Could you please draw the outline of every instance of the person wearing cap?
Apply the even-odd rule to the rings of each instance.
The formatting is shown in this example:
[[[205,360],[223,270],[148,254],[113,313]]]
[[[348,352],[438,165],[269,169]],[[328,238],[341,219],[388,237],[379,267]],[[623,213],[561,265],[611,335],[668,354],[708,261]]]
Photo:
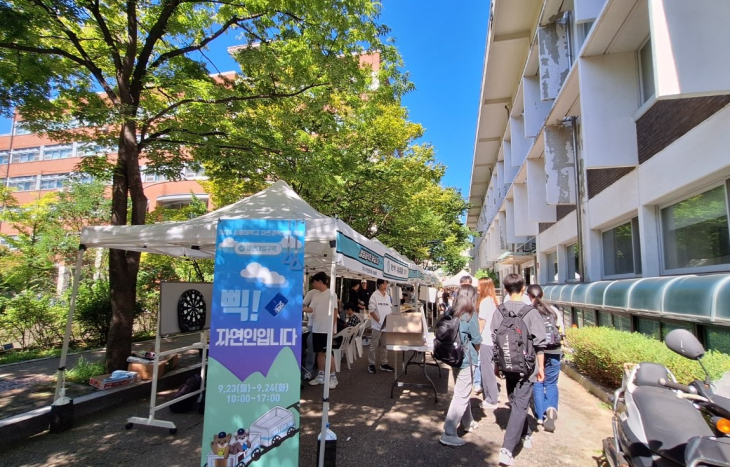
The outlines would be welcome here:
[[[387,293],[388,282],[382,279],[377,279],[377,289],[370,297],[368,308],[371,319],[371,338],[368,358],[369,362],[368,371],[372,374],[376,373],[376,368],[375,366],[378,352],[380,352],[380,370],[390,372],[396,371],[388,363],[388,358],[387,349],[384,348],[380,349],[381,339],[382,333],[381,328],[386,316],[390,314],[392,310],[392,302],[391,297]]]

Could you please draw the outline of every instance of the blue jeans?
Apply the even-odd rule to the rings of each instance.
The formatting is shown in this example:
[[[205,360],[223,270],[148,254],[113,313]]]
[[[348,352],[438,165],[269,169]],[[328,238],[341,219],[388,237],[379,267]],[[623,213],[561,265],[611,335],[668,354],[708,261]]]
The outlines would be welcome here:
[[[481,358],[479,355],[474,371],[474,382],[473,384],[475,388],[481,388],[482,386],[482,377],[480,369],[481,367]]]
[[[561,365],[560,354],[554,354],[544,353],[545,373],[545,378],[543,382],[536,381],[533,386],[533,394],[535,407],[536,417],[542,420],[548,408],[551,407],[558,409],[558,400],[559,396],[558,381]]]

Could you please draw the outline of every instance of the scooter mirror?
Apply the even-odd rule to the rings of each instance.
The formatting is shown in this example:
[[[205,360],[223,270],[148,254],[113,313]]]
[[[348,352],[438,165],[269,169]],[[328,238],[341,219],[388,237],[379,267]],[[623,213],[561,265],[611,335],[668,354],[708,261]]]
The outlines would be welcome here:
[[[685,329],[675,329],[668,333],[665,338],[665,345],[673,351],[689,359],[696,360],[700,359],[705,354],[705,350],[702,345],[694,335],[689,331]]]

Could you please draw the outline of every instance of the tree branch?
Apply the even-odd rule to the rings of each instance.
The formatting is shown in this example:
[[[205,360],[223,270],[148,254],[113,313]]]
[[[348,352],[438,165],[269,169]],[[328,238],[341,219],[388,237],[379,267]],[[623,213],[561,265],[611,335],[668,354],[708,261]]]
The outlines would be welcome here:
[[[264,16],[262,13],[245,18],[232,17],[217,30],[209,36],[205,38],[198,44],[189,46],[166,52],[160,55],[154,62],[150,64],[149,69],[156,68],[172,58],[194,51],[201,49],[227,31],[234,24],[240,25],[239,23],[255,19]]]
[[[105,41],[110,48],[113,61],[117,70],[122,68],[121,58],[117,49],[113,38],[104,18],[101,14],[99,7],[100,5],[99,0],[94,0],[88,4],[88,8],[97,22],[101,31]]]
[[[62,31],[70,40],[83,59],[83,63],[75,61],[82,64],[90,71],[97,81],[102,87],[111,101],[117,104],[117,97],[112,88],[107,82],[101,70],[93,61],[83,47],[78,37],[74,32],[67,28],[64,23],[52,9],[44,4],[42,0],[31,0],[31,3],[41,8],[60,26]]]
[[[51,55],[58,55],[69,59],[83,66],[87,67],[88,63],[83,59],[62,49],[56,48],[42,48],[32,47],[11,43],[0,43],[0,48],[16,50],[33,53]]]
[[[144,45],[137,59],[137,64],[134,71],[132,85],[135,91],[141,88],[142,77],[147,73],[149,60],[156,44],[159,39],[163,37],[169,20],[176,9],[180,4],[180,0],[168,0],[152,28],[150,30]]]
[[[329,85],[329,83],[322,83],[318,84],[312,84],[292,93],[275,93],[251,96],[233,96],[225,98],[213,100],[193,99],[183,99],[171,105],[159,112],[144,123],[141,130],[145,132],[153,122],[166,115],[181,106],[193,103],[201,103],[214,105],[240,101],[245,101],[263,99],[273,99],[290,97],[294,97],[303,93],[310,89]]]

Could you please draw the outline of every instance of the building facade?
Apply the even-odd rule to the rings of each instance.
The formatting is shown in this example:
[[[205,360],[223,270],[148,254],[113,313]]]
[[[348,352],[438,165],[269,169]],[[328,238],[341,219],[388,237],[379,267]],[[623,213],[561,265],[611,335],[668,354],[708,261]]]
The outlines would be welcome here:
[[[490,268],[503,275],[514,272],[544,286],[548,301],[561,305],[571,323],[605,325],[642,332],[660,338],[676,326],[692,329],[709,346],[730,352],[730,232],[728,211],[730,186],[730,60],[730,30],[722,24],[730,15],[730,2],[720,0],[492,0],[469,198],[468,225],[481,232],[475,244],[473,269]]]
[[[13,195],[21,205],[30,203],[53,191],[58,191],[73,177],[82,158],[104,152],[114,155],[116,148],[102,148],[92,144],[79,142],[59,143],[36,134],[32,134],[23,129],[22,124],[14,124],[11,134],[0,135],[0,181],[14,190]],[[148,212],[160,207],[177,208],[190,203],[194,196],[208,203],[209,197],[199,182],[206,179],[202,171],[184,170],[179,181],[169,181],[164,177],[148,171],[143,166],[142,171],[145,193],[148,199]],[[14,233],[9,225],[3,223],[0,227],[0,233],[11,235]]]

